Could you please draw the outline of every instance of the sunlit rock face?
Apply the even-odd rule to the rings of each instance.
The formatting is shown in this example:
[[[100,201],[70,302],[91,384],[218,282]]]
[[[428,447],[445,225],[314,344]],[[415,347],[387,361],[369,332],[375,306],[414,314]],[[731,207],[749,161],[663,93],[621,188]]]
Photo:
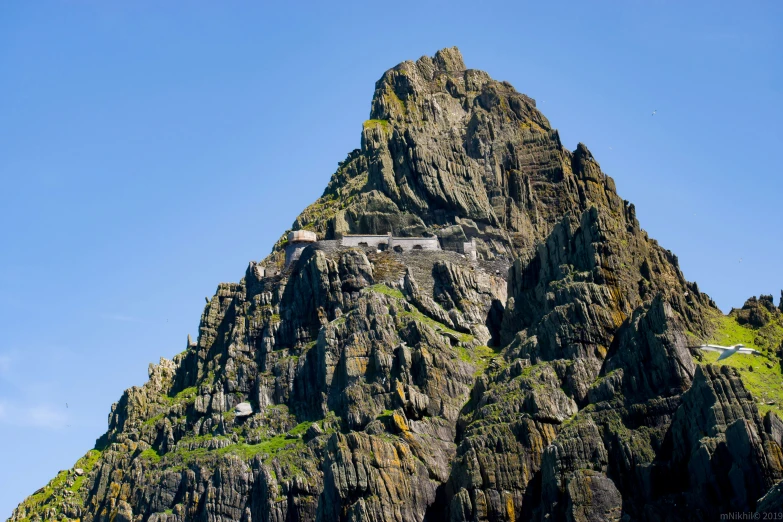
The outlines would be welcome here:
[[[151,365],[147,384],[129,389],[111,409],[108,429],[90,453],[18,506],[10,520],[155,521],[319,521],[710,520],[727,511],[775,510],[781,503],[783,424],[773,412],[762,416],[737,371],[695,364],[691,348],[712,335],[717,311],[710,299],[682,276],[676,257],[647,236],[637,221],[633,205],[618,197],[613,183],[583,144],[569,152],[531,99],[479,70],[467,69],[457,48],[390,68],[376,84],[369,120],[363,123],[360,148],[350,153],[333,175],[322,197],[306,208],[263,261],[251,262],[239,283],[222,283],[204,309],[197,338],[172,360]],[[437,238],[437,249],[383,250],[376,243],[341,241],[348,235]],[[781,314],[765,296],[734,314],[746,324],[766,326]]]

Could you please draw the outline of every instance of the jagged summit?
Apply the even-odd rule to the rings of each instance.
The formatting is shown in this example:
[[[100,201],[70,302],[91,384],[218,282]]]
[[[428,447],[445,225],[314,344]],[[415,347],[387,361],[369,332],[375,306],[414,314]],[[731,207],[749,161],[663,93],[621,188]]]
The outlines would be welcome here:
[[[510,84],[493,80],[486,72],[466,68],[457,48],[449,48],[414,62],[408,60],[385,72],[376,85],[369,118],[363,125],[360,149],[351,152],[332,177],[323,196],[297,218],[292,228],[315,230],[322,239],[333,239],[343,234],[384,234],[390,232],[398,236],[431,234],[477,240],[479,252],[486,258],[500,257],[508,259],[531,256],[534,246],[541,242],[565,213],[583,213],[591,204],[616,209],[623,205],[610,178],[603,174],[590,153],[581,144],[573,154],[562,146],[558,135],[532,99],[516,91]]]
[[[676,257],[641,230],[633,205],[618,197],[613,183],[583,144],[569,152],[531,99],[478,70],[467,69],[457,48],[388,69],[376,84],[369,120],[363,123],[360,146],[341,162],[320,199],[303,211],[265,260],[251,262],[239,283],[221,283],[202,313],[198,339],[172,360],[150,366],[148,383],[127,390],[111,410],[108,429],[90,453],[19,505],[10,520],[80,520],[84,522],[285,521],[383,521],[712,520],[725,512],[774,511],[783,504],[783,423],[774,412],[781,382],[778,360],[783,353],[783,317],[769,295],[749,300],[742,309],[723,317],[706,294],[682,275]],[[702,341],[744,342],[755,336],[765,364],[754,369],[740,354],[731,359],[745,368],[713,367],[692,347]]]
[[[433,80],[437,74],[442,73],[463,74],[467,68],[461,53],[455,45],[454,47],[446,48],[440,50],[432,57],[424,55],[415,62],[409,60],[401,63],[387,71],[381,79],[376,84],[376,89],[386,80],[391,71],[402,69],[408,66],[412,65],[418,68],[422,75],[429,81]]]
[[[535,250],[559,224],[565,214],[578,222],[589,209],[597,209],[596,226],[620,230],[613,246],[589,264],[610,281],[624,280],[615,290],[612,308],[624,317],[653,293],[664,291],[677,311],[685,316],[690,330],[706,334],[709,328],[701,319],[701,307],[714,308],[714,304],[686,282],[672,253],[662,249],[640,229],[633,205],[617,196],[614,181],[604,173],[583,142],[572,153],[563,148],[558,135],[531,98],[517,92],[510,84],[493,80],[486,72],[466,68],[459,50],[453,46],[413,62],[408,60],[386,71],[376,84],[370,119],[363,124],[362,148],[351,153],[333,176],[323,196],[298,217],[292,229],[309,229],[328,241],[344,234],[392,234],[404,236],[436,235],[443,243],[475,242],[479,259],[527,262],[536,256]],[[635,237],[628,247],[627,233]],[[611,255],[617,262],[606,263]],[[279,264],[280,254],[272,260]]]

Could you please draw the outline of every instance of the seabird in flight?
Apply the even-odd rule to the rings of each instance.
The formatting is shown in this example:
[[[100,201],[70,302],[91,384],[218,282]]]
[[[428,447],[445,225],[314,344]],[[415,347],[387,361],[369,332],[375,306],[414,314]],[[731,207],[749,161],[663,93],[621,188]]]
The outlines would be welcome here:
[[[727,347],[718,345],[706,344],[698,347],[703,350],[717,352],[721,354],[717,360],[719,361],[727,358],[737,353],[760,355],[762,354],[756,350],[745,347],[742,343]]]

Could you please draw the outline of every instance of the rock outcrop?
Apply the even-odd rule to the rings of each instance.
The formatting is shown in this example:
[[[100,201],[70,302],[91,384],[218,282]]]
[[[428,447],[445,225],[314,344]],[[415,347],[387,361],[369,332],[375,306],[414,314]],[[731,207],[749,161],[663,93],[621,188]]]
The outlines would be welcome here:
[[[198,338],[172,360],[150,366],[148,383],[127,390],[110,411],[108,429],[90,453],[20,505],[10,520],[155,521],[321,521],[708,520],[730,511],[775,512],[781,505],[783,423],[773,412],[763,416],[734,370],[695,363],[690,350],[695,341],[711,336],[718,312],[711,300],[682,275],[675,255],[656,244],[639,226],[633,205],[622,200],[585,145],[568,152],[533,100],[483,72],[466,68],[456,47],[392,68],[377,82],[369,120],[364,123],[360,147],[341,162],[321,198],[302,212],[291,228],[316,232],[318,239],[289,267],[284,265],[285,233],[265,260],[251,263],[239,283],[222,283],[203,309]],[[397,253],[339,246],[341,234],[389,234],[399,236],[436,235],[444,250]],[[780,313],[764,295],[733,315],[749,327],[771,328]],[[476,260],[453,248],[472,239],[478,247]]]
[[[783,476],[783,456],[779,443],[768,433],[750,396],[743,386],[736,371],[727,367],[699,366],[693,384],[683,396],[682,405],[675,414],[671,428],[672,442],[672,467],[681,469],[689,487],[684,496],[689,504],[698,506],[709,518],[718,518],[721,512],[752,512],[756,507],[756,501]]]

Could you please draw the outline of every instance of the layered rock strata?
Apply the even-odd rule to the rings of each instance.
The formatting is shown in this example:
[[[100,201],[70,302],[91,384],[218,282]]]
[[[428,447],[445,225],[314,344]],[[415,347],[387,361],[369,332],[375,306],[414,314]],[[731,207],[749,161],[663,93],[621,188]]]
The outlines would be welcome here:
[[[717,310],[711,300],[682,275],[675,255],[659,246],[639,226],[633,205],[623,200],[584,144],[568,152],[532,99],[479,71],[467,68],[454,47],[389,70],[377,82],[369,119],[364,125],[360,147],[341,162],[321,198],[299,215],[291,229],[313,231],[318,241],[303,249],[296,261],[285,267],[286,232],[266,260],[251,263],[239,283],[222,283],[202,313],[198,338],[172,360],[150,366],[148,383],[127,390],[111,410],[108,430],[74,470],[66,471],[20,505],[10,520],[155,521],[321,521],[710,520],[729,511],[773,512],[781,506],[783,424],[773,412],[763,416],[734,369],[696,365],[689,348],[711,335]],[[397,253],[339,246],[342,234],[391,234],[402,237],[436,235],[444,250]],[[781,314],[765,296],[736,313],[750,324]],[[474,241],[476,260],[449,247]]]

